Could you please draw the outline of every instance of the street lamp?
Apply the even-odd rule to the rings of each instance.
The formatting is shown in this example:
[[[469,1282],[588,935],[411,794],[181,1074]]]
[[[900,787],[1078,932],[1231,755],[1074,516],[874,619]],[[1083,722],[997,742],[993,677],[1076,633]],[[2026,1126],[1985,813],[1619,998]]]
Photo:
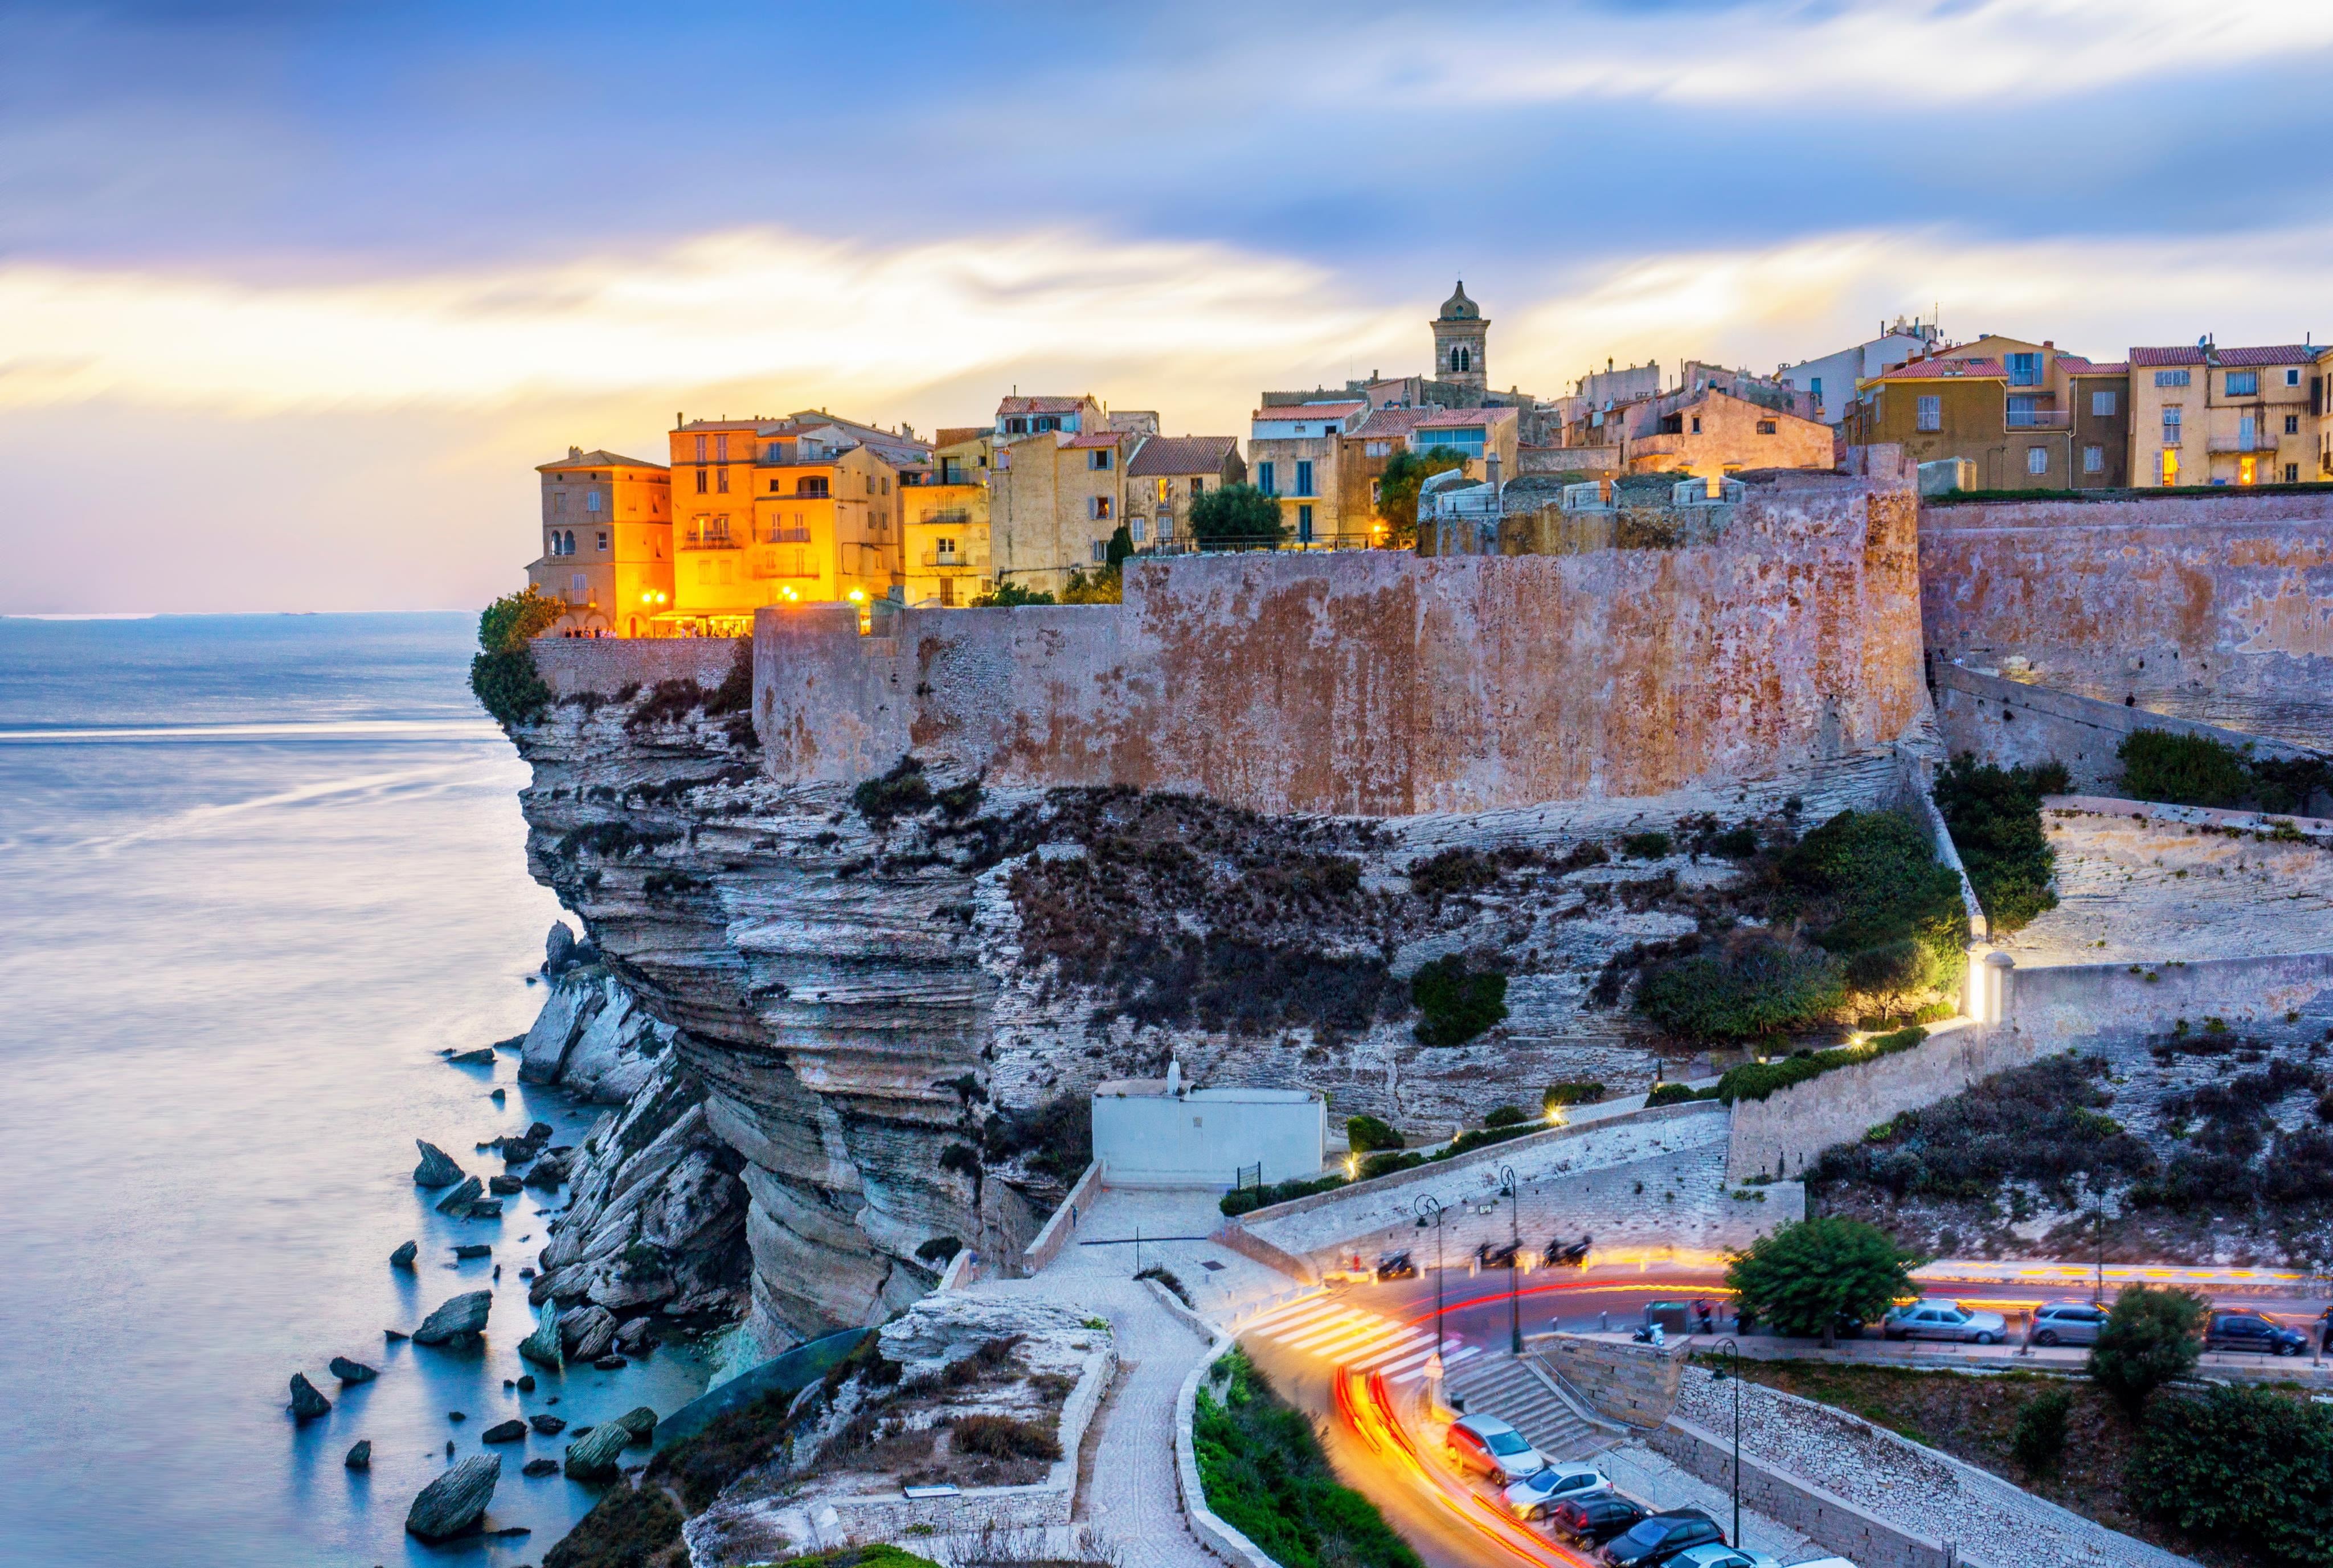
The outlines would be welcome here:
[[[1734,1409],[1733,1415],[1733,1531],[1729,1543],[1739,1549],[1741,1539],[1740,1502],[1741,1446],[1741,1385],[1738,1342],[1730,1336],[1714,1347],[1714,1351],[1728,1354],[1732,1360],[1732,1376]]]
[[[1421,1227],[1430,1223],[1434,1228],[1435,1242],[1436,1299],[1435,1347],[1431,1361],[1437,1381],[1441,1369],[1444,1324],[1444,1299],[1442,1234],[1442,1206],[1429,1194],[1420,1194],[1413,1207]]]
[[[1520,1330],[1519,1309],[1520,1238],[1519,1225],[1519,1184],[1511,1165],[1504,1165],[1501,1169],[1502,1194],[1511,1200],[1511,1239],[1512,1246],[1509,1258],[1511,1321],[1511,1354],[1520,1357],[1523,1348]]]

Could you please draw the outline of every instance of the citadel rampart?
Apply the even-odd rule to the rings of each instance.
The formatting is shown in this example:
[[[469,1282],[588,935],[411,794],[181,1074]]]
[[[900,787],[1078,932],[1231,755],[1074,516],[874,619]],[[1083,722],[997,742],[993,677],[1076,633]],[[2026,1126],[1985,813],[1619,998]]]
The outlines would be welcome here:
[[[792,782],[850,783],[883,771],[905,753],[947,758],[1001,784],[1094,784],[1202,793],[1262,811],[1385,814],[1491,810],[1565,799],[1656,795],[1695,784],[1783,775],[1896,740],[1924,714],[1912,497],[1906,490],[1845,480],[1762,496],[1737,507],[1714,543],[1548,557],[1425,559],[1392,552],[1220,556],[1129,563],[1122,606],[1002,610],[906,610],[862,639],[847,607],[764,608],[755,625],[755,718],[772,776]]]
[[[1973,667],[2015,669],[2022,659],[2040,685],[2096,699],[2309,744],[2333,734],[2333,494],[2222,494],[2134,498],[2103,502],[2037,501],[1926,505],[1920,514],[1920,560],[1924,620],[1930,658],[1940,666],[1957,659]]]

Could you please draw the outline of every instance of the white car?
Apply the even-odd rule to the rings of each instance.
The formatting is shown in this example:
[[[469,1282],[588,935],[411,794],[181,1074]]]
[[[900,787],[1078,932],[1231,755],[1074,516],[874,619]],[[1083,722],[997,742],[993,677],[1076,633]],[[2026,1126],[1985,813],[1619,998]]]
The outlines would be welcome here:
[[[2002,1343],[2006,1332],[2006,1319],[1999,1313],[1973,1312],[1951,1300],[1926,1299],[1891,1309],[1882,1322],[1882,1335],[1887,1340],[1935,1339],[1973,1342],[1981,1345]]]
[[[1663,1568],[1781,1568],[1778,1559],[1767,1554],[1719,1544],[1709,1544],[1689,1549],[1668,1560]]]
[[[1520,1519],[1531,1520],[1543,1519],[1557,1503],[1608,1491],[1612,1483],[1592,1465],[1576,1464],[1552,1464],[1506,1486],[1503,1495],[1507,1505]]]
[[[1463,1416],[1449,1426],[1444,1441],[1446,1455],[1463,1468],[1479,1472],[1503,1487],[1548,1467],[1549,1462],[1513,1427],[1493,1416]]]

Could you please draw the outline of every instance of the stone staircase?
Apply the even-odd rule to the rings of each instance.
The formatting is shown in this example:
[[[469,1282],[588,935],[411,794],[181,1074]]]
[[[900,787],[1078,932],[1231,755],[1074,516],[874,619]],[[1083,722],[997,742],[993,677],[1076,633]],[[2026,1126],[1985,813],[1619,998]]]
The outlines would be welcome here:
[[[1450,1371],[1445,1393],[1462,1401],[1466,1413],[1494,1416],[1515,1427],[1543,1455],[1560,1463],[1583,1459],[1619,1439],[1618,1429],[1586,1414],[1529,1356],[1519,1358],[1494,1352],[1478,1357]]]

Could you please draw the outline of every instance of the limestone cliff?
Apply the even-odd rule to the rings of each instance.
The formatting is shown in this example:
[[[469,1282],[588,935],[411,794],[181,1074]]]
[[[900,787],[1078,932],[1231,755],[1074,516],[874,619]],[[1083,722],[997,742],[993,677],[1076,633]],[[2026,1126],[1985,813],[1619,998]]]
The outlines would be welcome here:
[[[1694,850],[1723,825],[1808,821],[1890,797],[1905,764],[1894,746],[1832,754],[1763,780],[1664,796],[1382,820],[1263,814],[1201,799],[1117,788],[988,789],[942,754],[875,779],[808,785],[772,780],[727,703],[690,688],[568,698],[513,736],[534,771],[523,797],[532,871],[584,919],[606,970],[563,989],[528,1065],[634,1096],[624,1118],[595,1133],[595,1166],[654,1158],[713,1178],[707,1139],[732,1158],[745,1195],[753,1342],[768,1351],[844,1323],[875,1321],[927,1291],[957,1245],[1007,1257],[1022,1246],[1084,1159],[1078,1111],[1095,1081],[1157,1072],[1171,1051],[1196,1081],[1308,1085],[1330,1092],[1335,1117],[1365,1111],[1428,1131],[1578,1078],[1637,1088],[1652,1076],[1655,1044],[1615,1002],[1615,976],[1632,952],[1750,914],[1729,862]],[[1487,1035],[1452,1048],[1421,1044],[1407,979],[1426,960],[1453,953],[1508,971],[1509,1019]],[[634,1213],[614,1197],[567,1217],[548,1255],[550,1292],[622,1295],[637,1287],[624,1263]],[[1622,838],[1657,826],[1676,835],[1669,851]]]

